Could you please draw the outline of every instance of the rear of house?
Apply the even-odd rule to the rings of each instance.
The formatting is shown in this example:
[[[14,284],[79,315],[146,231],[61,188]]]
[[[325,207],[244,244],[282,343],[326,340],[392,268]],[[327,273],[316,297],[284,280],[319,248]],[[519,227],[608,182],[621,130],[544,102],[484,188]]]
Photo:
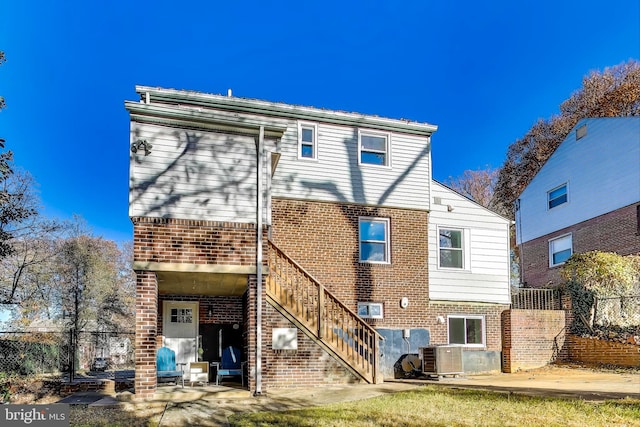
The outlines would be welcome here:
[[[155,351],[163,345],[175,350],[179,365],[196,361],[219,362],[226,347],[238,348],[249,390],[257,394],[274,387],[310,386],[357,381],[378,382],[398,374],[398,359],[427,345],[448,344],[463,346],[467,365],[473,370],[500,370],[500,311],[509,306],[508,221],[489,212],[431,179],[431,138],[435,125],[233,97],[137,86],[141,102],[126,102],[131,121],[130,215],[134,225],[134,266],[137,276],[136,358],[136,396],[143,397],[153,394],[156,387]]]

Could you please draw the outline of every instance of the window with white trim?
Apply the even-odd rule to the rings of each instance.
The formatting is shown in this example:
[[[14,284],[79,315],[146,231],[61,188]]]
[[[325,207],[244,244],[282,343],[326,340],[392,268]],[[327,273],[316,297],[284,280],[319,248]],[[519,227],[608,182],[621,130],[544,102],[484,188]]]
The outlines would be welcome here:
[[[438,228],[439,236],[438,244],[439,252],[439,266],[444,268],[465,269],[465,264],[464,243],[463,238],[464,234],[462,229],[442,228]]]
[[[383,303],[363,302],[358,302],[358,317],[364,318],[383,319]]]
[[[561,205],[567,202],[568,200],[567,187],[566,183],[560,186],[555,188],[551,190],[547,193],[548,199],[548,209],[551,209]]]
[[[552,267],[560,265],[564,263],[572,254],[572,235],[568,234],[551,240],[549,240],[549,266]]]
[[[317,160],[317,127],[315,124],[305,123],[299,123],[298,132],[298,159]]]
[[[360,262],[369,263],[389,263],[390,256],[389,239],[389,220],[382,218],[375,218],[361,217],[359,220],[359,242]]]
[[[170,323],[193,323],[193,317],[191,308],[172,308],[170,312]]]
[[[448,340],[449,344],[471,346],[485,346],[485,321],[484,316],[464,315],[450,315],[448,318]]]
[[[383,166],[390,166],[390,139],[389,134],[364,131],[358,131],[358,144],[359,164],[365,164]]]

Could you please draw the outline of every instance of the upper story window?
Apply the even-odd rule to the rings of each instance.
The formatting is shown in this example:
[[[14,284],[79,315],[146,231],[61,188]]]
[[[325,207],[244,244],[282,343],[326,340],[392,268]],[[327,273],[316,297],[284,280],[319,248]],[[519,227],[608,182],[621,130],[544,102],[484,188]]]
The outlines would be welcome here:
[[[483,316],[463,315],[452,315],[448,317],[448,336],[449,344],[453,344],[469,346],[485,346],[485,321]]]
[[[298,158],[301,159],[317,160],[317,127],[315,124],[303,123],[299,123],[298,130]]]
[[[359,131],[359,144],[358,148],[359,154],[359,163],[382,166],[390,166],[390,138],[388,134],[363,131]]]
[[[373,263],[389,263],[390,256],[389,239],[389,220],[377,218],[360,218],[359,223],[359,242],[360,262]]]
[[[563,264],[572,254],[572,235],[568,234],[551,240],[549,242],[549,266],[552,267]]]
[[[465,256],[464,251],[464,245],[463,238],[464,234],[462,229],[457,229],[439,228],[439,239],[438,243],[439,251],[439,266],[445,268],[452,268],[463,269]]]
[[[548,210],[568,202],[567,193],[567,185],[566,183],[552,190],[547,193],[548,197]]]

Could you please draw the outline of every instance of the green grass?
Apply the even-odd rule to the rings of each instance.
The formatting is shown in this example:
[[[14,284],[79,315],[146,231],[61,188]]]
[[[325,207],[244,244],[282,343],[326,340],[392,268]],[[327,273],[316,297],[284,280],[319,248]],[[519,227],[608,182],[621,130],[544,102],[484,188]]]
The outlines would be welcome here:
[[[426,386],[416,390],[364,400],[330,405],[308,409],[279,412],[261,412],[233,415],[230,420],[233,427],[266,426],[310,427],[321,426],[350,427],[354,426],[415,427],[438,426],[598,426],[640,426],[640,400],[632,399],[594,403],[576,400],[530,397],[519,395],[471,390],[449,389]]]

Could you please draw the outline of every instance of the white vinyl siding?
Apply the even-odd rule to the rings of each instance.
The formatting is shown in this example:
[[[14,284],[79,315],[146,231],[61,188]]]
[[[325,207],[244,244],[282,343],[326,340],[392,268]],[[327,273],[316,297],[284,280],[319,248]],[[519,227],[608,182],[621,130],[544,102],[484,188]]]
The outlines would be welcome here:
[[[519,209],[516,213],[518,244],[544,236],[640,201],[640,167],[638,167],[640,156],[640,117],[617,117],[607,118],[584,119],[577,124],[576,130],[586,125],[586,134],[576,141],[575,133],[571,132],[555,151],[520,195]],[[548,209],[548,192],[563,184],[567,183],[568,203],[563,204],[561,208]]]
[[[151,153],[146,157],[143,153],[131,154],[130,191],[130,216],[136,216],[211,220],[256,223],[256,146],[254,137],[206,131],[189,130],[131,122],[131,140],[145,139],[153,145]],[[268,191],[270,179],[271,156],[265,154],[263,158],[265,194],[264,208],[271,206]],[[275,145],[273,141],[264,141],[271,150]],[[270,216],[266,208],[265,222],[270,224]]]
[[[436,301],[467,301],[509,304],[510,300],[510,268],[509,221],[460,195],[436,181],[432,181],[432,200],[439,198],[438,203],[432,203],[429,216],[428,235],[429,281],[429,299]],[[465,251],[465,268],[441,268],[439,258],[439,229],[451,229],[464,230],[463,239]]]
[[[393,142],[393,167],[377,167],[359,164],[358,128],[321,123],[317,123],[317,128],[320,154],[315,162],[299,161],[298,153],[297,123],[293,122],[283,136],[279,145],[281,156],[273,180],[273,197],[362,204],[392,207],[427,210],[429,206],[428,183],[430,179],[430,156],[429,139],[425,137],[394,133],[389,137]]]

